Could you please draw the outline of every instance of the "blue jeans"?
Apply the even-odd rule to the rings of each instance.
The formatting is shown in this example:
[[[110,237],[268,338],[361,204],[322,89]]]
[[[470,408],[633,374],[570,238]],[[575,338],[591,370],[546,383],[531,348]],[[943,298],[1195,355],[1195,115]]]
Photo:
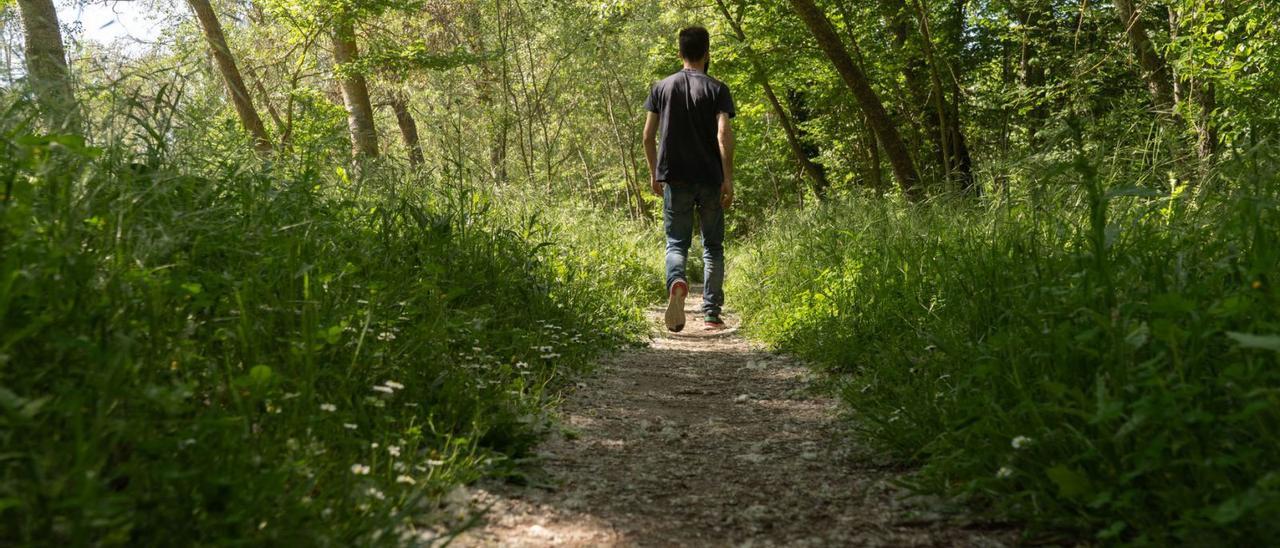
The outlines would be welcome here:
[[[664,187],[664,225],[666,237],[666,286],[669,292],[673,283],[678,280],[687,280],[685,276],[687,256],[692,240],[694,210],[698,214],[704,251],[704,274],[703,313],[707,315],[719,315],[724,301],[723,287],[724,269],[723,241],[724,235],[724,218],[719,185],[676,182],[668,182]]]

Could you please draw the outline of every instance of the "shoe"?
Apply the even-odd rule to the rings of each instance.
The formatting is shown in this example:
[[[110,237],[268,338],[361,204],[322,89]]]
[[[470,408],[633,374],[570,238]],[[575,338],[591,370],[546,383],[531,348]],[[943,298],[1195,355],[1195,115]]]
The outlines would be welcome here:
[[[687,282],[680,280],[676,280],[671,286],[669,293],[669,300],[665,316],[665,323],[667,328],[672,332],[678,332],[682,331],[685,325],[684,303],[688,292],[688,287]]]
[[[704,319],[705,326],[710,329],[721,329],[725,327],[725,323],[719,314],[707,314]]]

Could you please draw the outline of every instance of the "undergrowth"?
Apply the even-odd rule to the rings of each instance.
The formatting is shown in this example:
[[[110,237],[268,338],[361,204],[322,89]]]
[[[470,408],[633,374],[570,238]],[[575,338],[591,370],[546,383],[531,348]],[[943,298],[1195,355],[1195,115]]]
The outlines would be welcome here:
[[[188,545],[229,541],[281,545],[394,544],[463,527],[467,519],[440,501],[454,487],[487,474],[510,475],[545,428],[563,378],[586,369],[598,354],[627,343],[646,331],[638,311],[654,293],[642,290],[657,277],[629,246],[638,234],[600,214],[496,215],[494,194],[372,164],[360,178],[331,163],[247,158],[241,152],[189,155],[166,150],[162,132],[146,146],[93,148],[77,137],[34,135],[21,108],[13,108],[0,129],[0,344],[0,538],[19,544]],[[590,237],[565,232],[571,225],[592,227]]]
[[[809,359],[838,379],[852,416],[868,438],[903,461],[923,465],[910,481],[919,490],[948,493],[1030,524],[1033,532],[1063,531],[1136,544],[1239,545],[1268,541],[1280,534],[1280,340],[1280,208],[1275,161],[1253,158],[1230,165],[1203,187],[1130,185],[1077,159],[1029,193],[981,203],[941,199],[917,206],[854,199],[779,218],[738,257],[731,293],[753,335]]]

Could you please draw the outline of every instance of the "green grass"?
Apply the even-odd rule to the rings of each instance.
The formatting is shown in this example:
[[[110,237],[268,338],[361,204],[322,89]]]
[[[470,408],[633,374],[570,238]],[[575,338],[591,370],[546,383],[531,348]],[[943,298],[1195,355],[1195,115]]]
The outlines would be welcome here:
[[[738,258],[730,292],[753,335],[811,360],[837,380],[854,420],[868,439],[903,461],[922,465],[911,481],[918,490],[950,493],[999,515],[1027,521],[1033,533],[1053,531],[1140,544],[1224,545],[1264,542],[1280,534],[1280,291],[1280,206],[1275,161],[1253,159],[1226,166],[1216,181],[1200,189],[1125,187],[1121,174],[1100,175],[1086,162],[1074,161],[1032,192],[985,205],[942,199],[915,207],[875,200],[852,200],[778,218]]]
[[[555,215],[516,215],[494,194],[372,165],[355,181],[334,164],[246,159],[235,149],[202,157],[157,149],[91,148],[76,138],[34,136],[12,110],[0,132],[0,348],[0,537],[19,544],[187,545],[232,542],[284,545],[398,544],[411,528],[449,530],[466,521],[438,501],[455,486],[488,475],[519,475],[517,463],[544,432],[562,380],[591,366],[596,356],[646,333],[639,309],[661,291],[661,281],[634,248],[644,233],[605,215],[538,200],[526,205]]]

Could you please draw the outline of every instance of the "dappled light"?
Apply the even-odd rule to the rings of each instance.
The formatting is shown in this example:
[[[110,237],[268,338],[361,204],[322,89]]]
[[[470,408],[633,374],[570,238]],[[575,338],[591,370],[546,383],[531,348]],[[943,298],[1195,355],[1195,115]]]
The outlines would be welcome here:
[[[1020,545],[1256,546],[1280,537],[1280,2],[1206,0],[607,0],[0,0],[0,546],[997,546]]]

